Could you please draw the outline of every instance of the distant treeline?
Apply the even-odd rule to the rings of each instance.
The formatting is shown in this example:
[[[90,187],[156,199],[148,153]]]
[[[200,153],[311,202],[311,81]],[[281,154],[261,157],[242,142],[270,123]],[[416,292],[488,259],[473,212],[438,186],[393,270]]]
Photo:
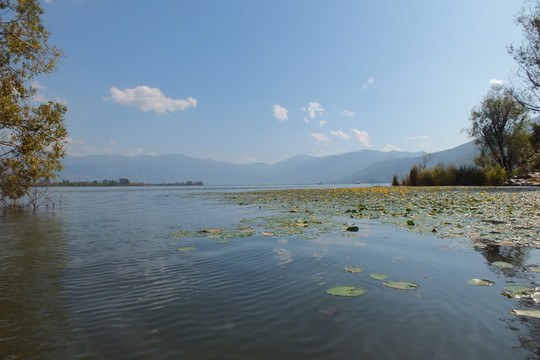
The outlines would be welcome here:
[[[428,168],[418,165],[413,166],[406,178],[399,182],[397,175],[394,175],[392,185],[419,186],[501,186],[508,178],[506,170],[501,167],[492,167],[480,168],[473,166],[463,166],[457,167],[453,165],[446,166],[439,164],[434,167]]]
[[[100,181],[95,180],[91,181],[74,181],[64,180],[60,182],[52,182],[45,180],[40,182],[35,186],[62,187],[100,187],[123,186],[202,186],[204,185],[202,181],[191,181],[171,183],[154,184],[150,184],[138,182],[132,183],[129,179],[125,178],[121,178],[117,180],[107,180],[107,179]]]

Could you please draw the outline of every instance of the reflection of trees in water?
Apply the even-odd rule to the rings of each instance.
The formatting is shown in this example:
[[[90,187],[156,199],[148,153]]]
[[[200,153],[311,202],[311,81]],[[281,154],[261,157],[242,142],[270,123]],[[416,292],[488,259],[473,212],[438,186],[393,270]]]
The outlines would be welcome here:
[[[537,340],[540,339],[540,324],[537,319],[520,316],[515,316],[511,318],[507,318],[502,320],[506,324],[508,328],[515,332],[518,340],[520,344],[520,348],[529,352],[531,356],[526,357],[526,359],[540,359],[540,345]]]
[[[486,259],[488,263],[492,263],[496,261],[504,261],[509,263],[517,267],[523,267],[530,256],[531,250],[534,248],[528,247],[515,247],[511,246],[491,245],[485,245],[485,247],[479,249],[479,251]]]
[[[526,265],[533,252],[538,250],[531,247],[518,247],[495,245],[487,245],[477,250],[485,257],[488,264],[498,261],[503,261],[511,264],[515,267],[507,268],[503,268],[495,266],[489,266],[489,269],[498,275],[510,279],[514,282],[520,280],[514,284],[534,288],[540,285],[536,281],[538,273],[527,270]],[[537,339],[540,339],[540,322],[538,319],[521,316],[514,316],[510,315],[510,318],[506,317],[503,321],[507,324],[508,328],[516,332],[516,335],[522,348],[534,354],[536,358],[540,358],[540,344]],[[514,305],[514,308],[533,309],[539,308],[532,299],[519,299],[517,303],[509,303],[509,311]]]
[[[66,338],[65,333],[70,320],[69,314],[62,302],[62,275],[67,263],[66,254],[67,246],[64,239],[62,223],[51,213],[36,214],[20,209],[1,209],[0,216],[0,329],[0,358],[23,358],[48,357],[63,347],[62,344]]]

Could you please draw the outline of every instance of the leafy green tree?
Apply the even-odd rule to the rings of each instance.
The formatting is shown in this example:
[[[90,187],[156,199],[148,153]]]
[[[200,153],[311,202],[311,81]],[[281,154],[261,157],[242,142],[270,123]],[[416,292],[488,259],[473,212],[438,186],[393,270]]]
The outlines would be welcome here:
[[[67,134],[64,124],[64,116],[67,109],[64,105],[50,101],[46,103],[37,104],[35,82],[38,76],[49,74],[55,70],[58,61],[62,54],[60,50],[48,44],[49,33],[43,25],[41,18],[43,13],[38,0],[0,0],[0,198],[10,198],[15,200],[29,193],[30,186],[40,179],[54,177],[54,172],[61,169],[61,159],[64,155],[64,144]]]
[[[468,134],[473,137],[484,159],[480,160],[484,162],[490,161],[504,169],[509,175],[519,164],[519,159],[525,156],[521,153],[520,145],[526,132],[526,128],[528,121],[528,109],[515,99],[509,89],[499,85],[494,85],[482,101],[480,106],[473,109],[470,116],[471,124],[471,128],[467,130]]]

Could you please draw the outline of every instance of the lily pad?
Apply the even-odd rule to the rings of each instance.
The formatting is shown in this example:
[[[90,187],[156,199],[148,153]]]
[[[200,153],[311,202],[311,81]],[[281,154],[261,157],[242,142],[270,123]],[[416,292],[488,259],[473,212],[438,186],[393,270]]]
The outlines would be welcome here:
[[[510,311],[511,314],[525,316],[531,317],[540,318],[540,310],[528,310],[518,309],[514,309]]]
[[[513,265],[507,262],[501,261],[495,261],[497,262],[493,262],[491,265],[499,267],[508,268],[512,268],[513,266]]]
[[[351,266],[344,268],[344,270],[353,273],[362,273],[364,271],[363,268],[356,266]]]
[[[362,288],[357,286],[347,285],[342,285],[344,286],[339,286],[332,288],[328,290],[327,291],[328,294],[336,296],[356,296],[363,295],[366,291]]]
[[[506,286],[503,291],[502,294],[510,298],[517,298],[530,297],[535,291],[534,289],[525,287],[523,286]]]
[[[218,244],[225,244],[229,242],[228,240],[216,240],[215,242]]]
[[[221,228],[218,228],[214,229],[203,229],[198,231],[198,233],[219,233],[224,231],[225,230]]]
[[[414,226],[415,224],[413,220],[407,220],[407,225],[410,226]]]
[[[384,274],[370,274],[369,276],[374,279],[377,280],[384,280],[388,278],[388,276]]]
[[[398,281],[390,281],[388,282],[384,282],[383,284],[384,286],[396,289],[407,290],[411,290],[415,289],[420,285],[415,283],[410,282]]]
[[[198,237],[203,236],[199,234],[201,233],[196,233],[191,231],[185,230],[180,230],[174,233],[169,233],[168,236],[171,237]]]
[[[357,232],[359,231],[359,227],[357,226],[348,226],[346,230],[350,232]]]
[[[539,303],[540,301],[540,292],[535,292],[535,293],[531,295],[531,298],[537,303]]]
[[[534,272],[540,272],[540,267],[536,266],[530,266],[529,269],[530,270]]]
[[[475,279],[477,278],[469,280],[466,282],[471,285],[482,286],[490,286],[494,284],[492,281],[484,279]]]
[[[187,247],[182,247],[178,248],[178,251],[181,252],[186,252],[195,251],[196,249],[197,248],[193,247],[185,246]]]

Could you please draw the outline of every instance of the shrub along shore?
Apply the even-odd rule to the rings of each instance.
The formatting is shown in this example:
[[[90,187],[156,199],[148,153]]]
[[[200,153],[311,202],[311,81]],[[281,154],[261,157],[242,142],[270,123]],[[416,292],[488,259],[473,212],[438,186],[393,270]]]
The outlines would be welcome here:
[[[434,167],[428,168],[416,165],[412,168],[406,178],[400,182],[395,174],[391,185],[420,186],[500,186],[504,185],[517,186],[540,186],[540,173],[537,172],[508,179],[508,175],[505,169],[500,167],[496,167],[480,168],[472,166],[463,166],[457,167],[452,165],[446,166],[439,164]]]

